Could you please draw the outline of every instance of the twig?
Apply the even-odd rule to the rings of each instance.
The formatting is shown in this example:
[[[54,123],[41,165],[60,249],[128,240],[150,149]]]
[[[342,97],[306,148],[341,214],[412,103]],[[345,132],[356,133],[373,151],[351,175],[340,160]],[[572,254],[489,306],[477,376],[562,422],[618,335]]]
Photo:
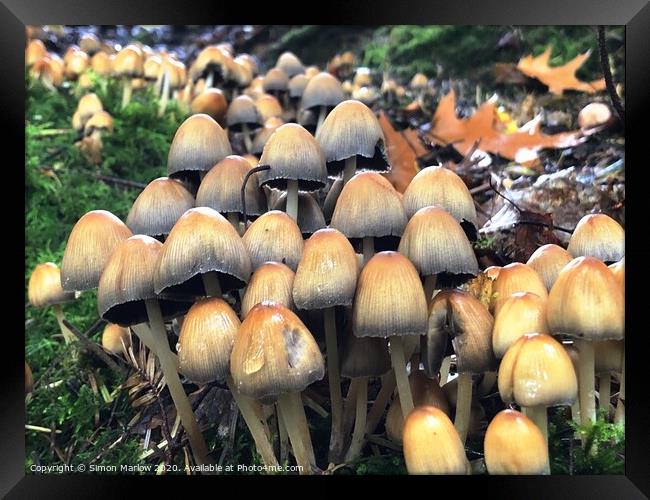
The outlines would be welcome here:
[[[388,440],[382,438],[376,435],[366,435],[367,442],[373,443],[386,448],[401,452],[402,448],[398,445]]]
[[[125,376],[127,372],[124,368],[116,364],[100,347],[90,340],[78,330],[66,319],[64,319],[63,323],[78,339],[87,350],[95,354],[110,368],[121,376]]]
[[[109,176],[98,174],[94,176],[98,179],[110,184],[117,184],[124,185],[130,187],[140,188],[144,188],[148,185],[140,182],[133,181],[112,176]]]
[[[617,93],[613,82],[606,44],[605,31],[605,27],[601,25],[597,26],[597,36],[599,49],[600,61],[604,76],[607,90],[613,105],[624,127],[625,123],[625,112],[619,97]]]

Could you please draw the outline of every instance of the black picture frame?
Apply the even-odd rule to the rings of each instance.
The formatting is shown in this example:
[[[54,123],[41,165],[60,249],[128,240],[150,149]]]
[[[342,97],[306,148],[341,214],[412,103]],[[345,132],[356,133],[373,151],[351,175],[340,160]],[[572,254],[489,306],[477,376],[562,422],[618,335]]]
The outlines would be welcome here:
[[[325,492],[329,487],[347,487],[357,482],[363,487],[401,487],[410,482],[419,490],[406,490],[411,494],[438,495],[442,488],[461,498],[471,489],[478,489],[482,497],[509,498],[633,499],[650,497],[650,432],[647,427],[650,417],[645,375],[647,352],[644,348],[646,295],[649,284],[648,261],[649,255],[644,238],[648,212],[644,190],[650,186],[644,177],[650,167],[647,156],[643,155],[650,89],[650,6],[646,0],[504,0],[396,0],[330,1],[318,4],[268,2],[251,6],[242,2],[146,0],[83,0],[0,0],[0,114],[6,150],[17,156],[4,165],[4,182],[11,182],[12,170],[18,183],[20,176],[16,167],[24,156],[24,63],[25,25],[64,24],[372,24],[619,25],[626,25],[626,160],[630,164],[626,213],[626,258],[630,272],[626,278],[626,316],[629,332],[626,351],[626,476],[466,477],[355,477],[329,478],[227,477],[246,491],[257,482],[264,488],[278,480],[297,481],[301,491]],[[133,493],[134,483],[142,484],[150,497],[158,487],[169,495],[186,493],[187,482],[211,488],[224,481],[225,477],[215,479],[218,483],[206,483],[206,478],[159,477],[57,475],[25,475],[23,364],[25,338],[20,335],[22,295],[15,293],[15,298],[6,295],[4,331],[4,382],[1,386],[0,425],[0,494],[9,498],[109,497]],[[24,285],[24,275],[18,265],[7,265],[8,258],[17,259],[21,249],[12,249],[5,253],[6,276],[14,272],[18,290]],[[16,225],[16,235],[5,239],[21,246],[21,218],[10,202],[10,217]],[[226,490],[209,490],[207,494],[226,495]],[[318,490],[304,481],[319,481]]]

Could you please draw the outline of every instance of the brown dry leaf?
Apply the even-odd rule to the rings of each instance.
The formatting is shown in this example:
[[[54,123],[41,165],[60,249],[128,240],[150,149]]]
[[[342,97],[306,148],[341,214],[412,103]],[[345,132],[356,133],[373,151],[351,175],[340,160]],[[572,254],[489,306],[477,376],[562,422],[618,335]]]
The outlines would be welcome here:
[[[386,142],[386,149],[390,165],[392,166],[391,171],[384,175],[393,185],[398,192],[403,193],[413,178],[418,173],[419,169],[417,161],[417,157],[427,152],[420,142],[415,130],[407,130],[403,132],[399,132],[394,129],[383,111],[380,111],[379,122],[382,128]]]
[[[506,134],[501,131],[502,125],[498,119],[494,103],[488,102],[483,103],[471,117],[464,119],[457,118],[455,110],[455,92],[452,90],[442,98],[433,116],[432,127],[427,136],[435,143],[442,145],[452,145],[460,154],[465,155],[470,151],[476,141],[480,141],[479,146],[480,150],[490,153],[499,155],[507,159],[516,161],[521,164],[531,167],[538,163],[538,150],[549,148],[565,148],[577,145],[585,139],[580,131],[565,132],[552,135],[545,135],[540,132],[541,118],[535,118],[514,133]]]
[[[529,77],[535,78],[548,86],[551,93],[560,95],[565,90],[574,90],[589,93],[594,93],[605,89],[605,82],[604,78],[590,82],[584,82],[577,79],[575,75],[576,71],[581,67],[590,55],[590,50],[577,56],[563,66],[551,67],[548,64],[550,57],[552,48],[548,47],[543,53],[536,57],[531,54],[520,59],[517,65],[517,69]]]

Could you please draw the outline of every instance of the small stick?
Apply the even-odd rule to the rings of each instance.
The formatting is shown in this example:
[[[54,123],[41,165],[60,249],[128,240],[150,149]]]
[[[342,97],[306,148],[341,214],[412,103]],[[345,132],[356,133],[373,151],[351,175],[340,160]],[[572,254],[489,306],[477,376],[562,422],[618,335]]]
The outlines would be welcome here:
[[[124,376],[126,374],[126,370],[122,367],[118,365],[96,344],[88,339],[78,330],[65,319],[61,320],[65,326],[81,343],[87,350],[97,355],[107,366],[120,375]]]
[[[361,453],[365,439],[365,435],[367,406],[368,377],[359,377],[360,382],[356,400],[356,416],[353,434],[351,444],[345,458],[346,462],[354,461]]]
[[[613,82],[606,44],[605,31],[605,27],[600,24],[597,28],[597,34],[599,50],[600,61],[604,76],[607,90],[613,105],[624,127],[625,123],[625,112],[619,97],[617,93]]]
[[[384,413],[396,386],[396,379],[394,375],[394,371],[391,369],[390,371],[381,377],[381,388],[367,416],[366,435],[373,434],[380,420]]]

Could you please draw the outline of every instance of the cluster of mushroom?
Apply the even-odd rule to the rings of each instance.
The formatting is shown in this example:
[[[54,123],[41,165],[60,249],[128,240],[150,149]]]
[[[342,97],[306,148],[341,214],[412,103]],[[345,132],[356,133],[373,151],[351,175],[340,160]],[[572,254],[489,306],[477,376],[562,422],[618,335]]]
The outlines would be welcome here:
[[[168,156],[168,176],[152,180],[135,201],[124,223],[108,211],[94,210],[79,219],[68,238],[60,274],[60,294],[98,289],[98,311],[103,319],[132,331],[156,354],[197,463],[211,463],[208,450],[182,384],[181,376],[199,385],[221,380],[230,388],[265,465],[278,464],[273,436],[288,436],[295,459],[305,475],[319,470],[300,394],[327,374],[332,416],[328,463],[356,460],[385,414],[387,434],[402,444],[409,473],[470,473],[463,443],[485,415],[476,396],[492,390],[496,379],[502,400],[523,410],[505,409],[490,422],[485,435],[485,459],[490,474],[549,473],[546,427],[547,407],[574,404],[579,391],[582,422],[595,419],[595,350],[622,349],[623,327],[623,229],[606,215],[587,215],[574,232],[568,250],[552,246],[541,247],[528,262],[480,271],[470,238],[476,234],[477,218],[473,199],[462,179],[450,170],[436,165],[421,170],[402,195],[382,175],[390,170],[383,132],[373,111],[358,100],[347,100],[339,80],[330,74],[306,69],[294,54],[283,54],[262,79],[256,78],[231,102],[226,115],[227,132],[211,114],[192,114],[176,131]],[[205,80],[205,86],[227,82],[228,62],[211,49],[212,57],[197,58],[188,74]],[[106,348],[118,353],[129,342],[128,330],[116,330]],[[381,389],[368,409],[368,381],[380,376]],[[600,395],[609,394],[611,367],[599,373]],[[577,374],[570,355],[569,338],[575,338]],[[342,377],[351,379],[344,399]],[[265,115],[266,102],[273,102],[274,112]],[[619,403],[625,401],[622,374]],[[252,128],[265,125],[251,138]]]

